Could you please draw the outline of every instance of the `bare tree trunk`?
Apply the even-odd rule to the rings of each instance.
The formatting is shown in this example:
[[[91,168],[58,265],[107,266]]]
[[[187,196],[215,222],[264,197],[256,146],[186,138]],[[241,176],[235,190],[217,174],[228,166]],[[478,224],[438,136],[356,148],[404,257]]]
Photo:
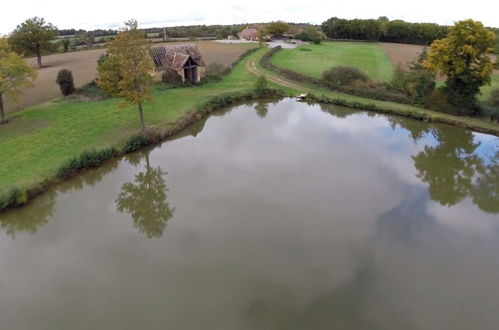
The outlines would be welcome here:
[[[142,102],[139,102],[138,105],[140,116],[141,122],[142,132],[145,132],[145,125],[143,113]]]
[[[37,61],[39,68],[42,68],[43,64],[42,66],[42,58],[40,54],[37,54]]]
[[[4,94],[0,93],[0,124],[4,123],[5,118],[4,109],[3,99],[3,95]]]
[[[38,44],[36,47],[36,50],[37,62],[40,69],[42,66],[42,59],[40,47]]]

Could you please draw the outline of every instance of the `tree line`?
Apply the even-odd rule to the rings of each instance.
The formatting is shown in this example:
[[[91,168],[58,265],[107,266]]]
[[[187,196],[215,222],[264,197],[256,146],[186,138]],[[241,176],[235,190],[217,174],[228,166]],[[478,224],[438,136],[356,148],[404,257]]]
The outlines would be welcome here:
[[[391,21],[386,17],[381,17],[377,19],[342,19],[335,17],[329,19],[322,24],[322,30],[329,38],[336,39],[347,39],[390,42],[428,45],[435,40],[443,38],[449,33],[449,27],[431,23],[412,23],[401,20],[395,20]]]

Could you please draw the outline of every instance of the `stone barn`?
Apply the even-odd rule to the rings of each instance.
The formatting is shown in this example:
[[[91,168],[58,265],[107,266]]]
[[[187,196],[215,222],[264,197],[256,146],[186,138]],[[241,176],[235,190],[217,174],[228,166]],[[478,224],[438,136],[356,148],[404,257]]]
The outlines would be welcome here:
[[[247,27],[238,34],[240,40],[254,41],[258,41],[258,35],[259,33],[257,29],[252,27]]]
[[[151,55],[155,66],[155,70],[158,75],[166,74],[176,74],[181,78],[182,82],[199,83],[202,77],[205,73],[206,66],[201,54],[195,44],[181,44],[179,45],[171,45],[152,48]]]

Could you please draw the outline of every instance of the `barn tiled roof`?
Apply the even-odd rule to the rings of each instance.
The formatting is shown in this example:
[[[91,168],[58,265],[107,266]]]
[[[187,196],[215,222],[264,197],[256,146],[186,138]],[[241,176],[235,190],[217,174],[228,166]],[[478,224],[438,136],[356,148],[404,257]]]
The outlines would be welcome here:
[[[163,70],[168,69],[181,70],[190,57],[198,66],[205,66],[205,63],[196,45],[192,44],[181,44],[179,45],[173,45],[163,46],[152,48],[151,53],[156,68]]]
[[[244,38],[254,38],[258,37],[258,30],[255,28],[250,28],[248,27],[241,31],[239,35]]]

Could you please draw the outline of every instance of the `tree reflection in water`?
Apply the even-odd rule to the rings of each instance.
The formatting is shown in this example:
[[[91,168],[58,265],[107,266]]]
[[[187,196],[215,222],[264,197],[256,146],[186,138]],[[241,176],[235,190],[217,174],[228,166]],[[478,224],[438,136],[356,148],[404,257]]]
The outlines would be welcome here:
[[[255,109],[257,113],[260,118],[264,118],[267,115],[268,111],[268,104],[269,103],[260,101],[256,103],[255,108]]]
[[[32,234],[34,234],[43,226],[48,223],[48,218],[52,216],[55,203],[56,191],[52,189],[38,197],[36,201],[24,207],[7,212],[0,217],[0,228],[3,230],[9,235],[15,238],[17,233],[26,232]]]
[[[455,205],[467,197],[471,197],[472,201],[483,211],[493,213],[499,213],[499,152],[492,155],[477,155],[477,149],[481,144],[474,141],[473,134],[466,130],[445,127],[433,130],[432,134],[439,144],[435,146],[426,145],[423,151],[412,157],[420,179],[429,184],[429,194],[431,199],[447,206]]]
[[[174,208],[170,207],[167,201],[167,190],[165,178],[167,173],[159,167],[154,168],[150,166],[149,156],[148,152],[145,156],[146,164],[146,170],[135,175],[135,181],[124,183],[121,188],[121,191],[115,202],[119,212],[127,213],[131,215],[134,223],[134,227],[138,228],[140,232],[146,234],[148,238],[161,237],[164,233],[167,221],[173,216]],[[136,157],[132,156],[128,161],[134,166],[138,165]]]
[[[422,122],[398,117],[387,117],[393,129],[399,126],[409,131],[411,137],[416,143],[429,134],[438,143],[434,145],[425,145],[423,151],[412,157],[417,173],[417,177],[429,185],[429,195],[431,199],[445,206],[453,206],[468,197],[484,212],[493,213],[499,213],[499,150],[492,154],[482,154],[478,150],[482,143],[475,141],[473,133],[464,129],[443,125],[437,126]]]

